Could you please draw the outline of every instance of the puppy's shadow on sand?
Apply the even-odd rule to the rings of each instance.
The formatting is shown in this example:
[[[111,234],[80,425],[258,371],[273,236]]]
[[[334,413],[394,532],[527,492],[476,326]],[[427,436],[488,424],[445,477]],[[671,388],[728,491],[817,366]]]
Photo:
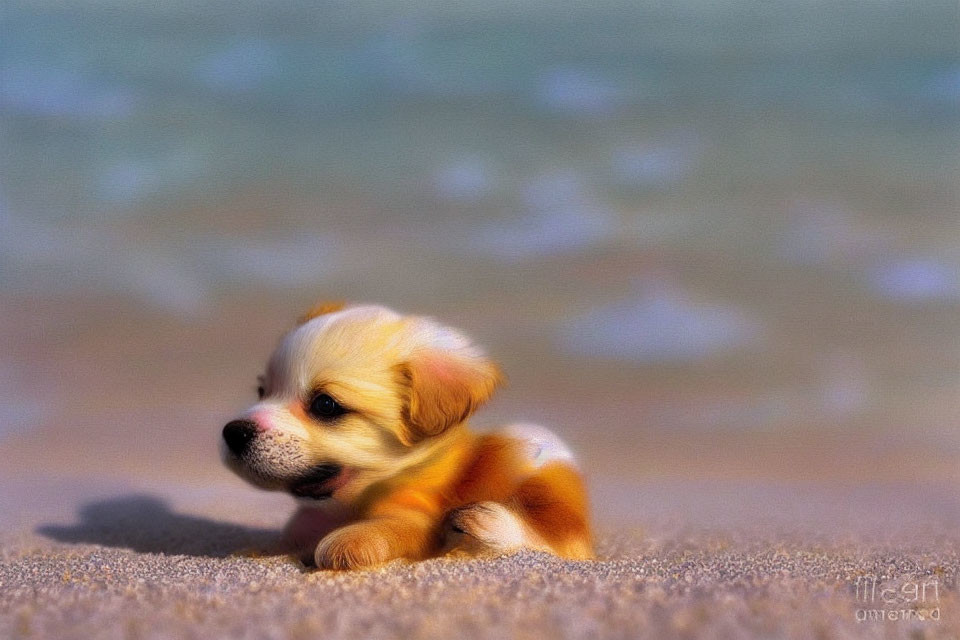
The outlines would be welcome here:
[[[127,548],[141,552],[213,557],[225,557],[239,551],[253,549],[265,550],[275,547],[280,535],[278,530],[243,526],[196,516],[173,513],[165,501],[153,496],[135,494],[88,503],[79,510],[79,523],[68,525],[41,525],[36,532],[60,542],[96,544],[106,546]]]

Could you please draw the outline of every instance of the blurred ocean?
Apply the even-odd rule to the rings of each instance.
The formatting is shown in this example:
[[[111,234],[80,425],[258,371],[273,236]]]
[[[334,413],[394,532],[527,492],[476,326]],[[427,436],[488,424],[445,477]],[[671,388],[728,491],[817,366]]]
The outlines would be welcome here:
[[[79,376],[113,366],[162,385],[159,371],[107,346],[132,316],[145,328],[128,341],[154,341],[171,321],[214,335],[266,327],[282,328],[314,296],[371,300],[447,317],[481,336],[522,381],[511,400],[577,437],[583,415],[562,410],[548,398],[582,389],[623,434],[645,429],[827,429],[904,424],[960,447],[960,324],[960,13],[956,2],[699,0],[449,3],[401,0],[330,2],[8,0],[0,12],[0,279],[6,347],[0,355],[0,373],[11,380],[0,433],[48,422],[59,430],[74,393],[47,374],[69,360]],[[226,311],[260,295],[275,305],[244,306],[244,328]],[[223,360],[219,366],[230,383],[256,374]],[[35,307],[50,315],[42,332],[24,320]],[[269,343],[268,334],[242,361],[252,367]],[[92,417],[105,408],[88,397],[81,409]],[[204,368],[185,354],[180,369]]]

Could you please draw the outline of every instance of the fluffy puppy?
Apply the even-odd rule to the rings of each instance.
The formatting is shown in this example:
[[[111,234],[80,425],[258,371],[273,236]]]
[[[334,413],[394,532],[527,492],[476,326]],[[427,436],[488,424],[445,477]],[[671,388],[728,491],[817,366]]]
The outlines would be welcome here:
[[[527,547],[581,560],[592,556],[587,502],[582,480],[564,443],[546,429],[532,425],[513,425],[498,433],[477,435],[466,424],[475,409],[487,401],[502,379],[498,368],[462,334],[427,317],[404,316],[382,306],[317,305],[279,342],[259,383],[259,402],[222,429],[221,452],[226,465],[256,487],[293,493],[301,504],[284,532],[289,550],[325,569],[351,569],[376,565],[396,558],[421,559],[456,550],[470,554],[499,553]]]

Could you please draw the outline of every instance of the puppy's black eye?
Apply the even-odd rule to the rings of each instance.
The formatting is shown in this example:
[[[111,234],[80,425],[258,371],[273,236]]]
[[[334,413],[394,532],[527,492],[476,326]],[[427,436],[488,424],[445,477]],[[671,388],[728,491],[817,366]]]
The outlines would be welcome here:
[[[346,413],[346,409],[328,394],[322,393],[315,395],[309,406],[308,412],[314,417],[320,419],[329,419],[334,418]]]
[[[261,385],[257,387],[257,388],[258,399],[262,401],[266,394],[265,389],[263,385]]]

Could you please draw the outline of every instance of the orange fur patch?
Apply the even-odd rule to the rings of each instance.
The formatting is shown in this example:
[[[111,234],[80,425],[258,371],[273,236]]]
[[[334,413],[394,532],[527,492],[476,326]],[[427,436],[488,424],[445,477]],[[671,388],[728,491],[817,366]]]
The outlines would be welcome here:
[[[406,428],[401,437],[406,444],[412,444],[426,437],[438,435],[450,427],[463,422],[481,405],[488,400],[503,378],[496,365],[486,360],[468,361],[457,356],[440,352],[427,352],[395,368],[401,385],[407,389],[403,410],[403,421]]]
[[[523,443],[513,438],[492,434],[476,437],[465,431],[463,439],[452,445],[449,453],[405,478],[399,485],[387,486],[359,510],[363,519],[350,527],[351,535],[339,540],[335,567],[364,566],[360,559],[371,557],[367,547],[377,542],[390,557],[419,559],[434,556],[440,549],[444,516],[453,509],[473,503],[495,501],[508,507],[557,555],[575,559],[593,558],[586,492],[579,474],[569,466],[555,461],[534,472],[525,455]],[[457,447],[466,447],[460,456]]]
[[[473,459],[464,469],[454,488],[451,507],[461,506],[469,503],[489,500],[504,501],[514,493],[525,471],[523,456],[522,445],[514,439],[496,435],[488,435],[478,438]]]
[[[588,505],[586,492],[580,474],[562,462],[549,463],[521,484],[513,499],[526,522],[560,555],[573,558],[589,558],[593,556],[588,519]]]

